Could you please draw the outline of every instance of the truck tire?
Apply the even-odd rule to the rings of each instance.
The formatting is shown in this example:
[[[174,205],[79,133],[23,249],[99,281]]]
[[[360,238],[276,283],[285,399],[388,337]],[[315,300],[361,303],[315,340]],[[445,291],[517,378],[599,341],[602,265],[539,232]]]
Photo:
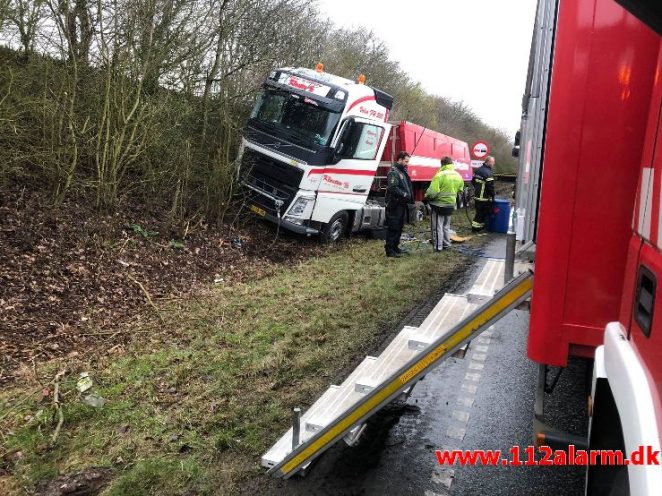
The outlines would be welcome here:
[[[592,416],[589,450],[605,450],[625,452],[625,444],[620,416],[608,380],[600,377],[595,384],[595,394],[593,398]],[[630,495],[628,466],[604,465],[588,465],[586,475],[586,495],[591,496],[623,496]]]
[[[328,223],[324,225],[320,233],[320,240],[324,243],[333,243],[339,241],[346,234],[348,225],[349,217],[346,211],[342,211],[335,214]]]

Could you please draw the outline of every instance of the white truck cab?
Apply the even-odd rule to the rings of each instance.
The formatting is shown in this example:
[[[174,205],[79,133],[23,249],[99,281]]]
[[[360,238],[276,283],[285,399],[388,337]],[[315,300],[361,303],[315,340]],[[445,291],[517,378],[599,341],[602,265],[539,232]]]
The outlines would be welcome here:
[[[320,66],[315,70],[300,68],[281,68],[271,72],[247,122],[240,154],[240,178],[248,193],[248,205],[251,210],[289,230],[307,235],[320,233],[326,238],[334,241],[350,230],[381,227],[384,220],[383,198],[368,202],[376,172],[379,165],[390,128],[388,117],[394,99],[390,95],[365,85],[361,79],[357,82],[325,73]]]

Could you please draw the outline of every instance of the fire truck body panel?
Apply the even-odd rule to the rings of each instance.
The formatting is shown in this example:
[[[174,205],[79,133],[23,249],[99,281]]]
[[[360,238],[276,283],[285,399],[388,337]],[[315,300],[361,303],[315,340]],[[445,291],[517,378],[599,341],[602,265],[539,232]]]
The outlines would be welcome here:
[[[605,325],[619,316],[626,256],[637,183],[637,177],[658,53],[659,40],[653,32],[612,0],[568,1],[559,2],[556,22],[547,27],[555,29],[548,103],[544,137],[531,145],[542,149],[540,200],[536,229],[536,277],[532,304],[528,353],[530,358],[540,363],[559,366],[565,365],[569,354],[589,356],[602,340]],[[524,143],[533,132],[523,127]],[[520,175],[526,158],[526,153],[520,162]],[[538,98],[537,105],[545,105],[544,98]]]
[[[538,44],[533,51],[523,117],[517,207],[517,231],[519,240],[535,242],[535,271],[528,348],[528,357],[546,366],[565,366],[570,355],[595,356],[591,403],[588,448],[622,450],[625,457],[640,449],[659,452],[662,426],[662,335],[659,323],[662,316],[662,303],[656,296],[658,279],[662,276],[662,46],[659,35],[613,0],[540,0],[534,46],[545,30],[553,34],[553,45]],[[588,466],[586,494],[603,494],[610,491],[646,495],[658,494],[662,483],[662,467],[630,465],[622,467]],[[536,95],[532,81],[546,71],[552,74]],[[537,52],[547,46],[548,56]]]
[[[629,245],[625,275],[624,289],[619,321],[623,323],[627,337],[643,369],[652,393],[655,412],[662,412],[660,401],[662,393],[662,335],[659,322],[662,317],[662,299],[656,298],[657,282],[662,277],[662,202],[662,80],[658,77],[655,81],[647,123],[646,139],[643,148],[642,165],[632,221],[632,234]],[[660,41],[656,73],[660,74],[662,70],[662,43]],[[658,431],[662,433],[662,416],[656,419]]]

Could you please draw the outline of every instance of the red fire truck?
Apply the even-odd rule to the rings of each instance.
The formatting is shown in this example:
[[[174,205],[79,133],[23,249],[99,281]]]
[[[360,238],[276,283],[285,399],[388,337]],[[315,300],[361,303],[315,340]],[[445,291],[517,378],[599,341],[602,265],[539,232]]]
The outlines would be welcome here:
[[[539,0],[523,108],[517,188],[516,231],[520,251],[534,254],[535,268],[528,347],[528,357],[540,364],[539,395],[536,408],[536,426],[539,442],[573,442],[572,436],[564,436],[543,423],[542,395],[552,367],[565,367],[570,356],[594,358],[594,371],[589,406],[590,419],[588,445],[592,449],[622,450],[626,455],[643,446],[659,451],[662,428],[662,307],[662,296],[657,300],[657,278],[662,278],[662,203],[662,2],[654,1],[598,0]],[[590,466],[586,486],[588,494],[660,494],[662,490],[662,466]]]

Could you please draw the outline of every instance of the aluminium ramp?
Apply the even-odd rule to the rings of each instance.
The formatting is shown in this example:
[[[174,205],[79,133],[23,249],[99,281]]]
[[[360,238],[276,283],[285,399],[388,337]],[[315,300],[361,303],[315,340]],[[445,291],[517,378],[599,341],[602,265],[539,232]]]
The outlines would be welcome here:
[[[463,296],[446,295],[437,306],[447,305],[448,309],[446,321],[454,317],[456,324],[444,330],[443,322],[424,322],[420,328],[405,327],[379,358],[367,357],[341,386],[331,386],[301,419],[300,444],[293,450],[291,429],[262,457],[262,464],[269,468],[268,474],[283,478],[291,477],[343,437],[360,427],[362,423],[417,382],[423,376],[530,296],[533,283],[533,273],[529,269],[514,279],[489,300],[471,294]],[[389,369],[379,366],[385,355],[392,354],[390,360],[400,367],[388,374]],[[462,309],[462,315],[453,312],[453,308],[459,309],[463,297],[467,304]]]

